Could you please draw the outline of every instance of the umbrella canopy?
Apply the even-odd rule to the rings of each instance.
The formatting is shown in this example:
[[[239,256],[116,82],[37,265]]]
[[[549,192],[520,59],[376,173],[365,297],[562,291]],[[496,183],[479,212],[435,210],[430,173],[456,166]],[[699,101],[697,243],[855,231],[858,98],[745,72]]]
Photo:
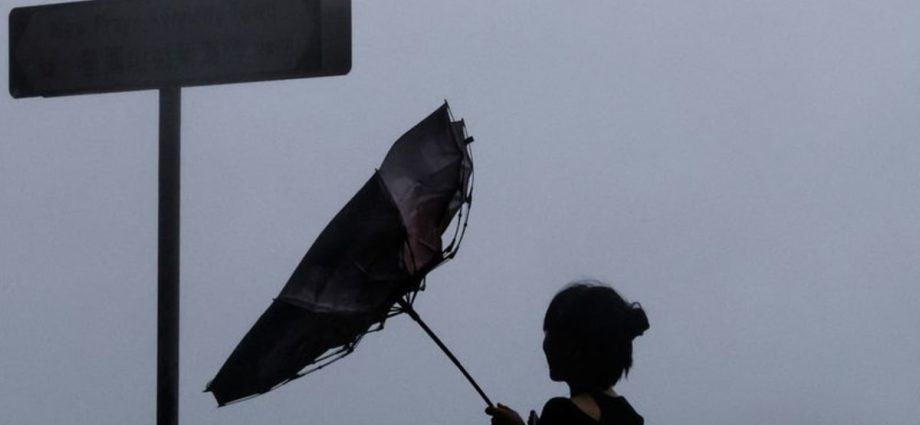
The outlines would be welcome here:
[[[352,352],[363,335],[381,328],[387,318],[406,311],[423,285],[424,275],[455,254],[466,225],[462,215],[471,203],[472,163],[464,122],[452,120],[447,102],[398,139],[387,154],[381,166],[324,229],[296,268],[279,295],[245,336],[207,387],[221,405],[266,392],[282,384],[316,370]],[[457,226],[450,243],[444,248],[441,238],[459,212]]]

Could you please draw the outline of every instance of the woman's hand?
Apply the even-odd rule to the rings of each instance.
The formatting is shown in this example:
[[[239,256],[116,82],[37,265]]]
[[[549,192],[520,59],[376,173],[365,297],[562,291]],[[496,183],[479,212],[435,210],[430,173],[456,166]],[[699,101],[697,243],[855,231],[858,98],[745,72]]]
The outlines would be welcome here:
[[[525,423],[516,411],[500,403],[495,407],[490,407],[486,408],[485,413],[491,416],[491,425],[525,425]]]

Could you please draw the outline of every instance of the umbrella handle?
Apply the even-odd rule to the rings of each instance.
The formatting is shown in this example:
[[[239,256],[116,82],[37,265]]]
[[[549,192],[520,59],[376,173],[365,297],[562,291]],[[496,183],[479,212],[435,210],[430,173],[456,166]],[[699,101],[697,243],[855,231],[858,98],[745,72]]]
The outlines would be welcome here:
[[[492,402],[477,383],[452,353],[425,323],[411,305],[401,298],[398,303],[403,311],[409,315],[429,336],[448,357],[466,378],[489,407],[494,407]]]

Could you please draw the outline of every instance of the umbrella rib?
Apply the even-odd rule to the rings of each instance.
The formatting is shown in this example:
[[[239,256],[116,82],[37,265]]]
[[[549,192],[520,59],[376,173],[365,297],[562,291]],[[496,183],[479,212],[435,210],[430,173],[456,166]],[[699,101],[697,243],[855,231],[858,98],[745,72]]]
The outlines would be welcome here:
[[[411,306],[404,300],[400,299],[398,302],[403,311],[409,315],[415,321],[416,321],[429,336],[448,357],[466,378],[489,407],[494,407],[494,405],[478,384],[467,371],[453,354],[425,323]]]

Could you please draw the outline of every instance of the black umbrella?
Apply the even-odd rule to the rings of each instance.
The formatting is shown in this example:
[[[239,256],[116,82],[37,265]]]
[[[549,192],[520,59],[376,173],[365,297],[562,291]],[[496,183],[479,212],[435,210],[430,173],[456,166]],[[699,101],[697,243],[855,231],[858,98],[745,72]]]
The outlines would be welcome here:
[[[325,228],[308,251],[279,295],[245,336],[207,387],[221,405],[264,393],[280,385],[319,369],[351,353],[365,333],[382,329],[385,319],[405,312],[419,323],[460,369],[487,403],[491,402],[456,359],[419,318],[412,305],[427,273],[456,254],[466,226],[472,191],[472,161],[464,122],[452,120],[447,102],[397,140],[376,172]],[[442,236],[459,213],[451,242],[443,247]]]

